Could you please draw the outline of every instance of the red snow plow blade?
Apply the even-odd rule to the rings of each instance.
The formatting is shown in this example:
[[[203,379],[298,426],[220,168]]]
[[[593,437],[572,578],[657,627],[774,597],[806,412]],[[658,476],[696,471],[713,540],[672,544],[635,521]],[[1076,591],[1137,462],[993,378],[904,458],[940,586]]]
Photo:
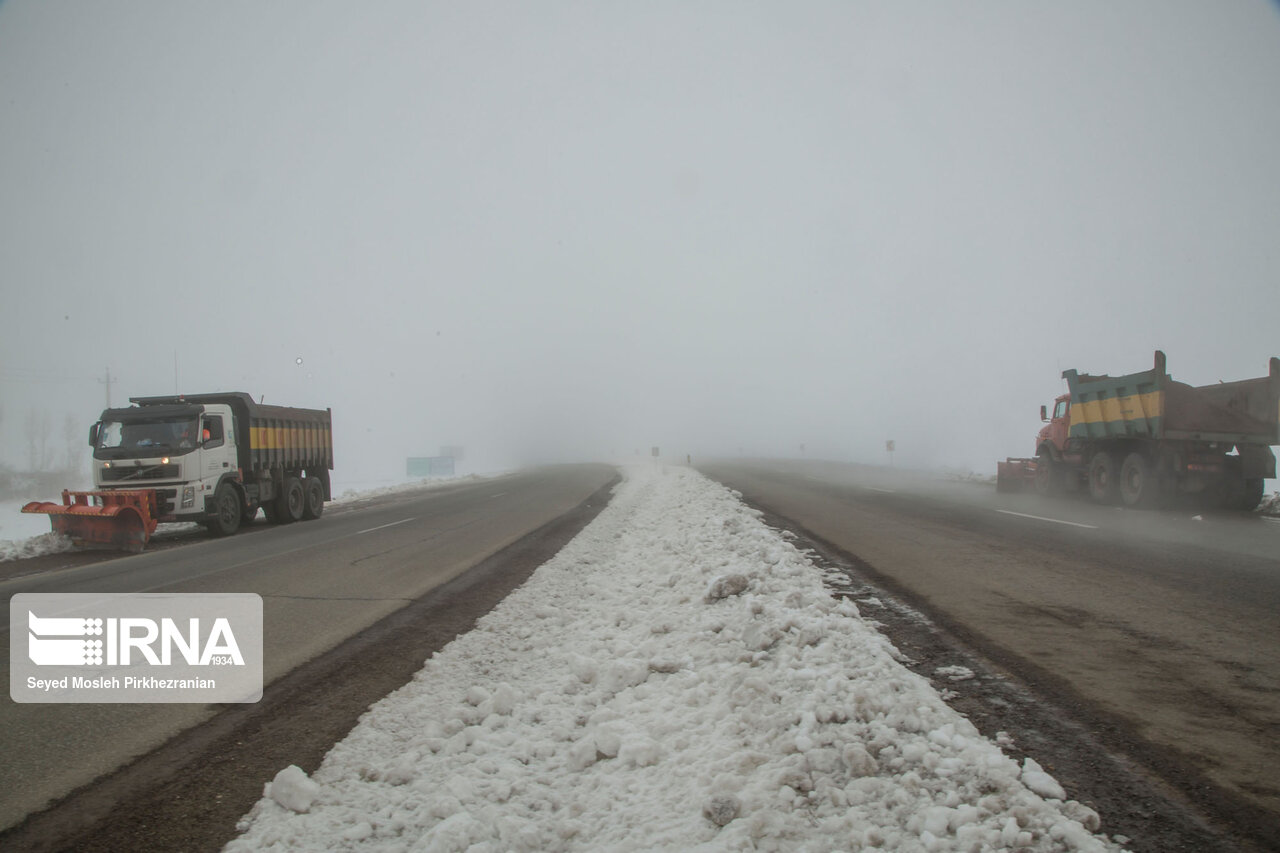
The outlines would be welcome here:
[[[79,547],[101,548],[138,552],[143,550],[157,526],[156,493],[152,490],[74,492],[63,490],[61,504],[50,502],[29,502],[22,509],[22,513],[48,513],[53,531],[66,535]]]
[[[997,491],[1004,492],[1015,492],[1034,486],[1036,473],[1036,459],[1016,458],[1011,457],[1005,461],[996,463],[998,467],[997,480]]]

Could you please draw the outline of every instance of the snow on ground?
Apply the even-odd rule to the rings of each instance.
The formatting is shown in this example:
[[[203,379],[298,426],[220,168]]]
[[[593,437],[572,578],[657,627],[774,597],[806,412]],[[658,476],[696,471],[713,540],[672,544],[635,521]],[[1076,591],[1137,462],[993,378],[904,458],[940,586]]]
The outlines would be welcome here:
[[[1017,763],[942,700],[928,681],[902,667],[891,644],[860,616],[854,603],[830,596],[821,571],[730,492],[686,468],[629,468],[611,503],[582,533],[472,629],[431,658],[409,684],[374,705],[310,778],[297,767],[281,768],[226,850],[504,851],[509,850],[1115,850],[1116,844],[1096,832],[1099,816],[1073,800],[1034,759]]]
[[[51,532],[49,516],[41,514],[23,514],[21,509],[29,499],[0,501],[0,562],[21,559],[72,550],[73,545],[67,537]]]

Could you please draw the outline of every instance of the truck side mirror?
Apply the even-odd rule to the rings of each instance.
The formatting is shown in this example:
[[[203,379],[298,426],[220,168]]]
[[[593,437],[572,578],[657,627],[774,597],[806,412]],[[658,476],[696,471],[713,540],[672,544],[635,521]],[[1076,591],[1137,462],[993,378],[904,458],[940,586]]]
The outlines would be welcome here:
[[[96,447],[98,440],[101,422],[97,422],[90,427],[88,442],[91,447]]]
[[[1047,408],[1044,404],[1040,408],[1040,413],[1042,422],[1047,422],[1049,419],[1047,412]]]

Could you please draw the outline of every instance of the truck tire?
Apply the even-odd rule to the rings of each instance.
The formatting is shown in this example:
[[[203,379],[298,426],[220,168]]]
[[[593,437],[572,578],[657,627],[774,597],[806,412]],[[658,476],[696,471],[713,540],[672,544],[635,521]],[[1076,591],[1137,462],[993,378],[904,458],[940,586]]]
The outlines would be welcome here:
[[[287,476],[284,480],[283,487],[276,500],[275,513],[275,521],[279,524],[288,524],[302,519],[305,498],[301,480],[295,476]]]
[[[1152,508],[1158,506],[1161,501],[1161,486],[1156,468],[1147,457],[1137,451],[1127,455],[1120,469],[1119,488],[1120,496],[1126,506],[1138,508]]]
[[[304,495],[303,520],[317,520],[322,514],[324,506],[324,488],[318,478],[307,477],[303,481]]]
[[[1251,512],[1256,509],[1261,502],[1264,494],[1264,479],[1248,479],[1243,481],[1243,491],[1240,496],[1239,509]]]
[[[209,530],[215,536],[230,536],[237,532],[241,524],[243,508],[239,493],[230,483],[224,482],[216,490],[214,500],[215,516],[206,523]]]
[[[1100,451],[1094,455],[1089,467],[1088,477],[1090,493],[1094,500],[1103,503],[1114,503],[1117,497],[1120,478],[1119,466],[1114,455],[1105,451]]]
[[[1057,463],[1047,451],[1043,451],[1036,456],[1036,469],[1034,483],[1037,493],[1043,496],[1057,496],[1063,491],[1064,475],[1063,467]]]

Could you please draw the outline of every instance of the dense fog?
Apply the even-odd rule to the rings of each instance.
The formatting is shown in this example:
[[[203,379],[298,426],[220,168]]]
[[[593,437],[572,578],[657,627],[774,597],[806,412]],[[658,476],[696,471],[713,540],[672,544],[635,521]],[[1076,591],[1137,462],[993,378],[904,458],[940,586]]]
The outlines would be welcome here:
[[[1280,147],[1280,14],[1272,3],[551,3],[50,3],[10,0],[0,5],[0,462],[13,470],[87,463],[86,431],[104,405],[140,395],[239,389],[271,403],[334,409],[337,483],[399,478],[408,458],[464,447],[463,472],[545,461],[628,458],[658,445],[666,457],[742,454],[888,462],[885,441],[895,441],[894,465],[993,472],[997,457],[1032,454],[1040,406],[1065,390],[1061,370],[1116,374],[1148,369],[1160,347],[1175,378],[1198,384],[1264,375],[1280,347]]]

